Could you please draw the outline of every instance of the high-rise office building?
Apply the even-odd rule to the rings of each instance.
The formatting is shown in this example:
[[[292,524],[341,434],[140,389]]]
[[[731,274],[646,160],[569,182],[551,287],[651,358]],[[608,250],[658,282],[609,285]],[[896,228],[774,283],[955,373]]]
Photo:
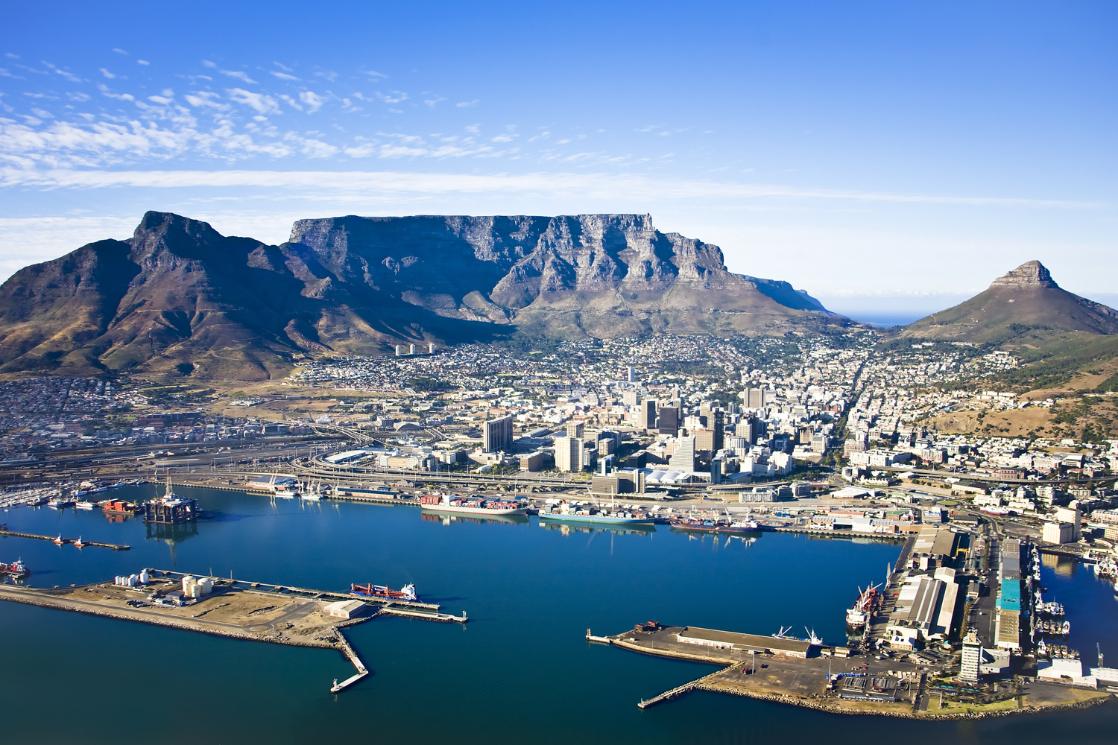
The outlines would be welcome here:
[[[562,472],[577,472],[583,469],[582,457],[583,444],[580,437],[573,437],[567,436],[555,438],[554,444],[555,448],[555,461],[556,469]]]
[[[676,449],[669,461],[669,466],[674,469],[690,472],[694,470],[695,462],[696,445],[694,436],[682,436],[677,439]]]
[[[761,388],[748,388],[746,392],[745,401],[746,408],[757,409],[763,408],[767,402],[767,393],[765,389]]]
[[[679,409],[673,406],[668,406],[657,409],[657,426],[659,433],[675,435],[679,432],[679,424],[680,414]]]
[[[483,447],[485,452],[508,452],[512,450],[513,434],[513,417],[509,415],[496,419],[485,421],[483,427]]]
[[[979,682],[983,650],[982,645],[972,629],[963,640],[959,679],[964,682],[975,683]]]
[[[640,425],[649,430],[657,429],[657,401],[654,399],[646,399],[641,402],[641,418]]]

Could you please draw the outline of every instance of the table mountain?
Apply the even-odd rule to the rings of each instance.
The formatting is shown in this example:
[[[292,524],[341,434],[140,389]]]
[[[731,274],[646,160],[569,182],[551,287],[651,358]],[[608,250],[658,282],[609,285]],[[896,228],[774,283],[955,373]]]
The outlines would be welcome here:
[[[719,247],[655,229],[648,215],[504,216],[345,217],[297,221],[288,242],[275,247],[247,238],[221,236],[209,224],[168,213],[148,212],[128,241],[106,240],[86,245],[63,257],[20,270],[0,287],[0,372],[41,371],[79,374],[116,370],[191,373],[210,378],[259,379],[281,374],[299,356],[329,353],[379,354],[399,341],[450,343],[494,340],[516,333],[564,337],[609,337],[652,332],[773,335],[793,330],[820,330],[847,322],[787,283],[729,273]]]

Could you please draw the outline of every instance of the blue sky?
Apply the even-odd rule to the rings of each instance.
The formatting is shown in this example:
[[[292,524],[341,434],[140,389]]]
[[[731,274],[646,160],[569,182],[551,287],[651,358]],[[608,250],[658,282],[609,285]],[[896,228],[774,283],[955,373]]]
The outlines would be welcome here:
[[[843,311],[896,304],[933,308],[1028,259],[1040,258],[1065,287],[1094,297],[1110,293],[1118,264],[1118,4],[1110,2],[876,2],[624,4],[426,3],[218,4],[45,3],[6,6],[0,68],[0,276],[105,236],[128,236],[144,209],[168,209],[206,220],[222,231],[282,242],[294,218],[340,214],[650,212],[659,227],[718,243],[734,271],[789,280]]]

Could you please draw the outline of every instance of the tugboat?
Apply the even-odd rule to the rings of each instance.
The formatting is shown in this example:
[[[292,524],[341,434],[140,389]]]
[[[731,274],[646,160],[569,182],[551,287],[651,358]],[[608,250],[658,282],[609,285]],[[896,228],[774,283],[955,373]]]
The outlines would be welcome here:
[[[73,544],[76,548],[80,549],[84,548],[88,544],[84,542],[80,535],[79,538],[75,540]]]
[[[56,545],[60,546],[64,545],[66,541],[61,537],[63,536],[59,535],[51,541]]]
[[[0,562],[0,576],[6,576],[18,580],[25,578],[30,572],[23,563],[21,559],[18,559],[11,563],[6,563]]]
[[[351,594],[374,598],[389,600],[394,600],[417,601],[417,596],[416,589],[414,584],[407,584],[398,590],[393,590],[386,586],[369,584],[363,585],[351,583]]]

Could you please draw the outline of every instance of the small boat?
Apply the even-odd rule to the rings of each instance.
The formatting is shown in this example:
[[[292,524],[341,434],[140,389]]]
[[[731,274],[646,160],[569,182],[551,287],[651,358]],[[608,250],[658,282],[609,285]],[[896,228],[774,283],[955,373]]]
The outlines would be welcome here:
[[[74,541],[73,545],[77,548],[81,549],[88,545],[79,535],[79,538]]]
[[[51,541],[56,545],[60,546],[64,545],[66,541],[61,537],[63,536],[59,535]]]
[[[75,508],[80,510],[91,511],[95,509],[97,505],[93,502],[88,500],[79,500],[74,504]]]
[[[0,576],[7,576],[17,580],[22,579],[31,573],[23,563],[21,559],[18,559],[11,563],[6,563],[0,562]]]

